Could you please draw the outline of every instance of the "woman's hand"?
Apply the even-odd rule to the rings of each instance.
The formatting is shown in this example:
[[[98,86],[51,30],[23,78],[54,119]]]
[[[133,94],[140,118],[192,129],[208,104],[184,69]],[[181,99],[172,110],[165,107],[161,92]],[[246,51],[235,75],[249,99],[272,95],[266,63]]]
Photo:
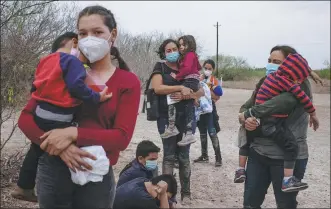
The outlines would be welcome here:
[[[82,159],[84,157],[89,158],[93,160],[96,160],[96,157],[89,153],[79,148],[75,145],[74,144],[70,144],[67,148],[60,153],[60,157],[70,169],[74,172],[76,172],[76,169],[81,171],[85,171],[85,169],[91,170],[93,168],[87,162]]]
[[[183,100],[183,96],[181,92],[174,92],[176,93],[172,93],[170,96],[170,98],[174,100],[179,102],[179,101]]]
[[[189,99],[190,97],[190,95],[193,91],[189,88],[182,86],[181,91],[182,96],[183,94],[183,99]]]
[[[43,141],[40,146],[41,149],[47,152],[51,155],[58,155],[71,144],[77,139],[78,132],[76,127],[67,127],[69,128],[59,129],[55,129],[47,132],[39,138]]]
[[[250,117],[246,119],[245,122],[245,129],[249,131],[251,131],[255,130],[258,126],[258,122],[256,118],[254,117]]]

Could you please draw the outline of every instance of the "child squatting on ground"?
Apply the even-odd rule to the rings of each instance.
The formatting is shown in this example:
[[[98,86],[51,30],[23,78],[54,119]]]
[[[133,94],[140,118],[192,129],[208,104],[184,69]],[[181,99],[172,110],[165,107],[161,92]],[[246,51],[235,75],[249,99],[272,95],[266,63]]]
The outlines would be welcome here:
[[[293,176],[293,172],[298,151],[298,146],[295,138],[291,130],[286,126],[285,121],[288,115],[272,115],[271,117],[263,118],[261,120],[261,124],[255,131],[246,131],[247,141],[245,145],[240,148],[239,167],[236,172],[234,183],[241,183],[245,181],[245,168],[249,146],[254,137],[263,136],[272,138],[284,151],[284,176],[282,186],[282,192],[293,192],[303,190],[308,188],[307,184],[302,182]],[[310,124],[312,124],[315,131],[318,129],[319,124],[315,109],[310,99],[300,87],[299,85],[309,76],[310,69],[306,60],[300,54],[289,54],[275,72],[268,74],[266,78],[256,94],[255,104],[262,104],[266,101],[278,95],[283,92],[290,92],[296,97],[305,108],[306,112],[310,114]],[[249,117],[255,117],[250,108],[248,111],[244,112],[245,120]],[[257,119],[258,125],[260,124],[259,119]]]
[[[186,35],[179,38],[179,42],[180,46],[179,50],[181,54],[181,57],[179,61],[179,72],[177,75],[173,74],[172,75],[175,79],[182,82],[182,85],[190,89],[195,92],[199,90],[199,71],[201,68],[196,51],[196,43],[194,37],[190,35]],[[190,99],[182,102],[186,102],[185,110],[186,126],[185,133],[181,141],[177,142],[179,146],[185,146],[189,144],[194,143],[196,140],[193,134],[193,130],[192,123],[194,120],[195,115],[194,99]],[[175,125],[176,115],[176,111],[175,104],[170,104],[168,110],[169,124],[161,138],[167,138],[178,135],[179,132]]]

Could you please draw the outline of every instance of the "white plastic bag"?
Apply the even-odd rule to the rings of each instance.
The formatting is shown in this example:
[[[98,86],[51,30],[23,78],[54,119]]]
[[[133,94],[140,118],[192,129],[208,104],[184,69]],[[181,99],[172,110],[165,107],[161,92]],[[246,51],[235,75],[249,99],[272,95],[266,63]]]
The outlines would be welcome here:
[[[74,184],[84,185],[89,182],[100,182],[103,180],[103,176],[107,174],[109,172],[109,168],[110,164],[105,151],[102,146],[89,146],[87,147],[82,147],[81,149],[90,153],[95,156],[98,160],[93,160],[89,158],[83,158],[84,162],[85,161],[92,166],[92,170],[81,171],[77,170],[76,169],[76,173],[69,169],[71,173],[71,177]]]
[[[246,129],[242,126],[241,125],[238,132],[237,143],[236,145],[240,148],[246,144],[247,142]]]

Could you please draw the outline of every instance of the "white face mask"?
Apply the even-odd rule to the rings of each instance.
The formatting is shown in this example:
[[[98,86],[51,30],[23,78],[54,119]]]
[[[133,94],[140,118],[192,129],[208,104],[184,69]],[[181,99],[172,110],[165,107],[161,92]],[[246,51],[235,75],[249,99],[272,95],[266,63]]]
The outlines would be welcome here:
[[[212,74],[212,71],[204,69],[204,74],[207,78],[208,77]]]
[[[105,57],[107,53],[110,53],[110,49],[111,47],[107,40],[109,40],[111,36],[106,40],[107,39],[100,38],[93,36],[89,36],[87,37],[82,39],[78,41],[78,46],[80,50],[90,62],[91,63],[93,63],[100,60]]]

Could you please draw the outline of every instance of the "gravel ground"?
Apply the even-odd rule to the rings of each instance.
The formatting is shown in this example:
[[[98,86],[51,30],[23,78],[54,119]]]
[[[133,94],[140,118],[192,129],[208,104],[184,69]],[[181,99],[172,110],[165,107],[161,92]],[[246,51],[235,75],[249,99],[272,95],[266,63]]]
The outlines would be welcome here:
[[[237,113],[241,105],[251,95],[251,90],[231,89],[224,89],[225,93],[217,105],[222,131],[218,134],[223,158],[223,166],[219,168],[214,167],[213,149],[210,142],[208,145],[209,153],[211,159],[209,164],[192,164],[191,188],[193,201],[189,207],[202,208],[237,208],[242,206],[243,198],[243,184],[234,184],[233,181],[234,170],[237,165],[237,156],[238,150],[234,143],[236,139],[238,126],[237,119]],[[308,141],[310,156],[306,174],[304,180],[311,186],[306,190],[299,193],[298,200],[300,208],[330,208],[330,103],[330,94],[314,94],[314,101],[321,124],[319,129],[316,133],[309,129]],[[140,113],[132,141],[127,149],[121,153],[120,159],[114,170],[117,179],[119,171],[134,157],[136,145],[142,140],[146,139],[154,141],[158,146],[162,147],[161,141],[157,132],[156,123],[146,121],[146,115]],[[1,203],[2,207],[37,207],[37,204],[30,204],[20,201],[14,200],[8,195],[12,187],[2,189],[1,195]],[[27,142],[20,132],[16,132],[12,141],[8,143],[6,151],[12,151],[21,147]],[[272,188],[270,187],[263,206],[269,208],[276,208]],[[192,145],[190,156],[192,160],[200,155],[200,143],[198,142]],[[1,134],[6,134],[6,124],[2,127]],[[159,167],[161,167],[161,157]]]

